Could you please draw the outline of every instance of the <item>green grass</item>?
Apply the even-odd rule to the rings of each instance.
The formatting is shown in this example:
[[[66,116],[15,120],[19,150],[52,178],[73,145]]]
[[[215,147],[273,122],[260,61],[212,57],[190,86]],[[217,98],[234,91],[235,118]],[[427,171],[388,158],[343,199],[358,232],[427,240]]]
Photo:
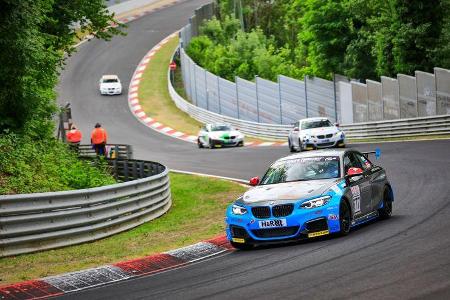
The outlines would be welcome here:
[[[109,264],[174,249],[195,243],[224,233],[224,216],[226,206],[244,192],[246,188],[238,184],[223,180],[182,174],[170,174],[173,205],[168,213],[161,217],[133,229],[95,242],[58,249],[0,259],[0,284],[10,283],[32,279]]]
[[[108,172],[108,168],[106,162],[101,163],[97,167],[93,167],[89,162],[85,161],[79,160],[76,153],[68,149],[67,145],[53,139],[45,140],[35,140],[25,135],[9,134],[0,135],[0,194],[16,194],[59,191],[79,189],[94,187],[117,183],[114,179]]]

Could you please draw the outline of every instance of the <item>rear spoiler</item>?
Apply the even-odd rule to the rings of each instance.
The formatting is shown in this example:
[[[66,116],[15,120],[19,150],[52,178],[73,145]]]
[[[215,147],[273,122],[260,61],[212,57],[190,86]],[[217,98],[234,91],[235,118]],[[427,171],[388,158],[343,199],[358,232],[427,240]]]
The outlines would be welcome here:
[[[362,152],[363,156],[364,155],[367,159],[369,155],[374,154],[376,159],[379,159],[381,155],[381,149],[377,148],[376,147],[375,151]]]

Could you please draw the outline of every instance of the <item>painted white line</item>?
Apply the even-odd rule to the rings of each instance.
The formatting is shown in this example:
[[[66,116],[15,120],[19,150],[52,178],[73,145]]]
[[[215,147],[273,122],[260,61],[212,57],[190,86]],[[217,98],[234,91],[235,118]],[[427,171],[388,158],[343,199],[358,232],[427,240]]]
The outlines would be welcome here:
[[[164,125],[158,122],[156,122],[152,124],[151,127],[156,128],[162,126],[160,125]]]
[[[134,88],[133,86],[130,90],[130,92],[137,92],[138,91],[138,87],[136,85]]]
[[[132,106],[131,109],[134,113],[136,110],[140,110],[141,108],[141,106],[139,105],[134,105],[136,106]]]
[[[165,127],[159,130],[162,131],[160,132],[167,133],[169,131],[173,130],[173,129],[169,127]]]
[[[192,141],[196,141],[197,140],[197,136],[196,136],[190,135],[192,136],[188,136],[187,139]]]
[[[130,83],[133,85],[139,85],[140,84],[140,80],[134,80]]]
[[[139,71],[144,71],[146,68],[146,66],[141,66],[136,70]]]
[[[259,146],[271,146],[275,144],[274,142],[264,142],[258,145]]]
[[[135,106],[135,104],[139,104],[139,100],[135,98],[129,101],[132,106]]]
[[[146,58],[140,63],[143,64],[148,64],[149,63],[151,59],[150,58]]]
[[[176,132],[171,135],[175,137],[179,137],[185,134],[182,132],[176,131],[178,132]]]
[[[232,181],[247,185],[248,186],[249,181],[247,180],[229,177],[220,176],[207,174],[203,173],[193,172],[180,170],[170,169],[170,172],[178,173],[182,174],[191,175],[195,175],[204,177],[208,177],[212,178],[221,179]]]
[[[139,73],[135,74],[134,78],[141,78],[142,77],[142,73]]]
[[[149,117],[148,117],[142,121],[146,122],[144,123],[149,123],[153,121],[153,119]]]
[[[141,117],[146,116],[146,113],[142,111],[138,113],[136,113],[136,116]]]

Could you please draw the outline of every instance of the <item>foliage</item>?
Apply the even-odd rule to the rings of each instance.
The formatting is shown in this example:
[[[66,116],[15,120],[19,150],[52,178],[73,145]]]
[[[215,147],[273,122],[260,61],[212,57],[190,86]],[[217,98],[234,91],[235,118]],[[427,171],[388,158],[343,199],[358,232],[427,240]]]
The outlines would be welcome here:
[[[0,136],[0,194],[8,194],[41,192],[58,191],[87,188],[111,184],[116,182],[108,172],[108,167],[105,162],[101,162],[96,166],[91,166],[89,162],[80,160],[74,152],[69,150],[66,145],[53,139],[45,140],[37,140],[28,136],[23,136],[11,133]]]
[[[56,111],[54,88],[57,82],[58,71],[64,60],[64,52],[69,53],[73,51],[72,45],[79,28],[82,31],[95,34],[99,38],[108,39],[114,34],[118,33],[120,29],[108,27],[114,20],[112,15],[107,12],[103,0],[76,0],[72,1],[60,0],[0,0],[0,54],[0,64],[2,68],[2,85],[0,85],[0,132],[6,129],[16,132],[24,132],[37,138],[49,138],[53,132],[52,114]]]
[[[279,73],[285,75],[301,79],[305,74],[329,78],[336,72],[353,78],[374,79],[382,75],[394,76],[398,73],[412,74],[416,70],[432,71],[435,66],[450,68],[450,0],[376,0],[372,1],[358,0],[219,0],[218,18],[204,24],[200,32],[205,35],[193,39],[188,51],[195,61],[209,70],[228,79],[239,76],[252,80],[255,75],[274,80]],[[234,24],[226,27],[230,29],[224,34],[225,24]],[[248,47],[240,43],[249,43]]]

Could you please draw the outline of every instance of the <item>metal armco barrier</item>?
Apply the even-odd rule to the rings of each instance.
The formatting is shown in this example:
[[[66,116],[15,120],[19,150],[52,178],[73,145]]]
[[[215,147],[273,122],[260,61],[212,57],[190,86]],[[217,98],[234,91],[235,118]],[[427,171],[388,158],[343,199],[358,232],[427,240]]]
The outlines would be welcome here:
[[[97,240],[132,228],[154,219],[166,213],[171,206],[171,200],[170,185],[167,167],[155,162],[110,160],[110,163],[117,172],[116,177],[125,181],[132,180],[127,182],[95,188],[60,192],[0,196],[0,257],[8,256],[67,246]]]
[[[133,155],[132,149],[131,145],[121,144],[107,144],[106,146],[107,152],[111,151],[115,152],[115,158],[118,159],[132,159]],[[84,144],[82,144],[78,146],[78,153],[80,157],[85,158],[91,158],[96,157],[96,155],[95,151],[92,147],[92,145]]]
[[[339,125],[345,133],[347,138],[354,139],[386,138],[425,135],[450,134],[450,115],[445,115],[441,116],[436,116],[395,120],[360,123]],[[203,123],[223,122],[228,123],[237,128],[244,133],[253,136],[267,138],[286,139],[292,127],[291,125],[268,124],[246,121],[221,115],[196,106],[181,97],[174,89],[169,78],[168,83],[169,93],[178,108],[187,113],[195,119]]]

